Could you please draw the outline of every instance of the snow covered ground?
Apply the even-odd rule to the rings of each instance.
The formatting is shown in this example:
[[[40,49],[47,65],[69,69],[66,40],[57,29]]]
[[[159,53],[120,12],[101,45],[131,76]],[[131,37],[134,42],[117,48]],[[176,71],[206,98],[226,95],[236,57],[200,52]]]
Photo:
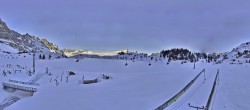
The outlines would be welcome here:
[[[147,62],[140,61],[132,62],[128,61],[128,66],[124,66],[125,61],[121,60],[91,59],[83,59],[78,62],[74,59],[55,59],[51,60],[36,60],[36,74],[45,73],[47,66],[52,75],[45,75],[37,82],[41,85],[37,87],[38,91],[32,96],[28,96],[23,92],[17,91],[13,93],[7,93],[4,89],[0,89],[0,104],[7,96],[19,96],[21,99],[12,105],[3,110],[152,110],[164,103],[182,89],[204,68],[206,69],[206,80],[203,84],[204,78],[202,74],[188,91],[167,109],[188,110],[192,110],[188,105],[188,103],[195,106],[205,106],[212,88],[213,83],[217,70],[220,69],[219,85],[217,89],[216,96],[213,102],[212,108],[215,110],[243,110],[250,109],[249,101],[250,95],[250,87],[248,78],[250,77],[249,70],[249,64],[237,65],[230,65],[229,63],[225,63],[218,65],[208,64],[200,62],[196,64],[196,69],[193,69],[193,64],[189,63],[185,64],[181,64],[180,62],[172,62],[168,65],[164,62],[152,62],[150,67]],[[0,83],[6,82],[10,79],[25,81],[28,81],[36,75],[28,76],[26,70],[32,69],[32,56],[27,54],[23,55],[14,54],[11,56],[7,54],[2,55],[0,65]],[[14,73],[14,70],[19,68],[15,65],[20,65],[25,68],[22,72],[9,75],[9,73],[6,78],[2,74],[2,70],[8,70]],[[99,78],[100,82],[93,84],[78,84],[78,82],[82,80],[83,75],[85,80]],[[68,82],[66,81],[67,71],[73,71],[77,74],[74,76],[69,76]],[[101,74],[106,74],[112,77],[110,80],[105,80],[100,78]],[[12,69],[7,67],[8,63],[12,65]],[[57,87],[55,80],[57,78],[59,84]]]
[[[2,53],[2,51],[5,51],[13,53],[17,53],[19,51],[15,49],[10,47],[11,46],[8,46],[4,44],[0,43],[0,53]],[[1,42],[1,38],[0,40]]]

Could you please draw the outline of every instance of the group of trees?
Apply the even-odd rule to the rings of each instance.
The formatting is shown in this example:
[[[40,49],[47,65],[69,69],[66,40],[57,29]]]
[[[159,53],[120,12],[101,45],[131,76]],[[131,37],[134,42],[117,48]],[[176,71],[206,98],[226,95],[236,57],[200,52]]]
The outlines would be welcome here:
[[[213,53],[211,54],[207,54],[203,52],[199,53],[192,53],[190,50],[181,48],[174,48],[176,49],[167,50],[163,50],[159,53],[164,57],[165,60],[167,57],[169,62],[173,60],[189,60],[191,62],[195,62],[200,60],[201,59],[205,59],[208,63],[212,62],[216,62],[219,57],[220,59],[220,54]]]
[[[40,53],[39,58],[40,59],[46,59],[46,56],[43,54],[42,56]],[[50,55],[48,57],[50,60],[52,56]]]
[[[122,51],[120,52],[119,52],[117,56],[116,57],[116,58],[121,59],[129,60],[133,60],[133,61],[137,59],[138,60],[140,60],[147,59],[148,55],[148,54],[143,53],[131,52],[127,53]]]
[[[215,53],[211,54],[207,54],[203,52],[201,53],[192,53],[190,50],[181,48],[176,48],[168,50],[163,50],[158,54],[153,54],[148,56],[147,54],[141,53],[136,53],[131,52],[129,53],[123,52],[119,52],[117,58],[121,59],[132,60],[136,60],[134,59],[141,60],[146,60],[144,59],[151,60],[155,60],[155,61],[164,59],[169,61],[167,62],[169,62],[177,60],[184,60],[188,61],[193,62],[199,61],[201,59],[205,59],[208,63],[212,62],[216,62],[218,58],[222,57],[220,55],[220,54]]]
[[[40,53],[39,58],[40,59],[45,59],[45,55],[41,55]]]
[[[218,60],[219,57],[220,59],[221,55],[216,53],[212,53],[212,54],[207,55],[207,61],[208,63],[213,62],[217,62]],[[222,57],[227,58],[226,54],[225,56]]]
[[[243,54],[250,54],[250,51],[248,50],[244,50]]]
[[[165,50],[163,50],[160,52],[163,56],[164,58],[169,57],[173,57],[174,59],[178,59],[178,56],[181,55],[180,57],[183,57],[189,55],[187,54],[192,54],[190,53],[192,52],[187,49],[180,48],[182,49],[175,48],[177,49]]]
[[[50,60],[52,57],[52,55],[50,53],[49,55],[43,54],[39,54],[39,59],[42,59],[43,60],[47,58]],[[59,54],[57,55],[53,55],[53,58],[57,59],[64,58],[68,58],[66,55],[62,54],[61,55]],[[29,55],[31,55],[30,53]],[[24,57],[26,57],[25,55]],[[19,56],[20,56],[20,55],[19,54]]]
[[[190,50],[181,48],[174,48],[176,49],[167,50],[163,50],[159,53],[164,57],[164,59],[168,58],[169,63],[172,60],[189,60],[190,62],[194,62],[199,60],[200,59],[206,59],[207,57],[208,56],[204,53],[192,53]]]
[[[122,52],[118,52],[118,55],[125,55],[125,52],[121,51]]]
[[[191,50],[180,48],[176,48],[168,50],[163,50],[159,53],[154,53],[156,54],[149,55],[142,53],[133,53],[119,52],[117,58],[121,59],[132,60],[134,61],[135,59],[140,60],[153,60],[157,61],[158,60],[162,60],[164,59],[168,61],[169,62],[179,60],[183,60],[191,62],[195,62],[201,60],[202,60],[208,63],[215,62],[217,63],[229,58],[228,57],[227,54],[217,53],[212,53],[208,54],[203,52],[194,52],[196,53],[189,51]],[[239,52],[237,56],[241,56],[243,54],[249,54],[250,52],[250,51],[245,51],[241,53]]]
[[[239,58],[243,56],[244,55],[246,55],[246,57],[250,56],[250,51],[249,50],[245,50],[242,52],[238,52],[236,58]]]

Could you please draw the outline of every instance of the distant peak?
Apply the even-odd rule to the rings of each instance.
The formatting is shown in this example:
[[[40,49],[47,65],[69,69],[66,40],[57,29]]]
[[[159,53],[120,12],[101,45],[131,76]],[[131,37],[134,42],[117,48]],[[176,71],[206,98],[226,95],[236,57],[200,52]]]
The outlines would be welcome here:
[[[9,32],[11,31],[8,27],[5,22],[2,21],[0,17],[0,31]]]
[[[31,36],[29,33],[25,33],[24,36]]]
[[[250,50],[250,42],[245,42],[247,43],[243,43],[239,46],[233,49],[232,52],[244,52],[246,50]]]
[[[250,45],[250,42],[246,42],[245,45]]]
[[[0,20],[0,24],[2,24],[6,25],[6,23],[2,21],[1,17]]]
[[[247,43],[243,43],[239,46],[237,47],[240,48],[245,47],[250,45],[250,42],[245,42]]]

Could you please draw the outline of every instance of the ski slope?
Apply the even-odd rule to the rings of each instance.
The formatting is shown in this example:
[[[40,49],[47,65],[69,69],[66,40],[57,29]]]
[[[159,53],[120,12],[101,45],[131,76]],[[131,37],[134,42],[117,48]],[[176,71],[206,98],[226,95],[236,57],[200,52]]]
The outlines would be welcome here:
[[[78,62],[74,59],[64,59],[42,60],[36,59],[36,70],[37,74],[46,72],[44,71],[47,66],[49,71],[47,71],[53,75],[44,74],[37,82],[41,85],[37,87],[38,90],[32,97],[21,91],[17,91],[13,93],[9,93],[2,89],[0,91],[0,104],[6,97],[13,96],[17,96],[22,99],[11,105],[5,108],[4,110],[82,110],[151,110],[156,108],[172,97],[184,87],[204,68],[206,69],[206,79],[204,83],[204,77],[202,74],[195,82],[178,100],[165,110],[186,110],[190,109],[188,103],[197,106],[205,106],[212,88],[213,83],[217,70],[220,69],[220,79],[215,98],[212,105],[214,110],[243,110],[250,109],[249,101],[250,95],[250,89],[248,77],[250,76],[249,71],[249,64],[237,65],[232,65],[225,63],[220,65],[208,64],[200,62],[196,64],[196,69],[193,69],[193,63],[182,64],[177,61],[166,65],[166,62],[152,62],[150,67],[147,62],[141,61],[132,62],[128,61],[128,66],[123,65],[127,62],[123,60],[91,59],[83,59]],[[5,67],[7,64],[18,65],[22,65],[28,69],[32,69],[32,56],[27,54],[18,56],[17,54],[13,54],[14,57],[18,57],[17,59],[13,59],[6,57],[0,57],[0,70],[2,71],[8,69],[13,71],[13,69]],[[13,74],[6,76],[0,75],[0,83],[11,79],[15,80],[28,81],[34,78],[36,75],[29,76],[24,72]],[[85,80],[99,78],[100,82],[93,84],[78,84],[78,82],[82,80],[83,75]],[[105,80],[100,78],[100,74],[106,74],[112,77],[110,80]],[[77,74],[74,76],[68,76],[68,82],[66,76],[67,71],[73,71]],[[59,84],[57,86],[55,81],[56,77]]]

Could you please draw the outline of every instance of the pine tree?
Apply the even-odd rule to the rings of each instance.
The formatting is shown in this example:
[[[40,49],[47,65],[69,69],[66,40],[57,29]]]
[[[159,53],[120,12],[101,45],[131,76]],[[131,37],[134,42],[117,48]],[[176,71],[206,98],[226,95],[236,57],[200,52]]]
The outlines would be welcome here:
[[[45,55],[44,54],[42,59],[45,59]]]
[[[168,57],[168,62],[170,62],[172,57]]]
[[[49,55],[49,61],[51,59],[51,55]]]

